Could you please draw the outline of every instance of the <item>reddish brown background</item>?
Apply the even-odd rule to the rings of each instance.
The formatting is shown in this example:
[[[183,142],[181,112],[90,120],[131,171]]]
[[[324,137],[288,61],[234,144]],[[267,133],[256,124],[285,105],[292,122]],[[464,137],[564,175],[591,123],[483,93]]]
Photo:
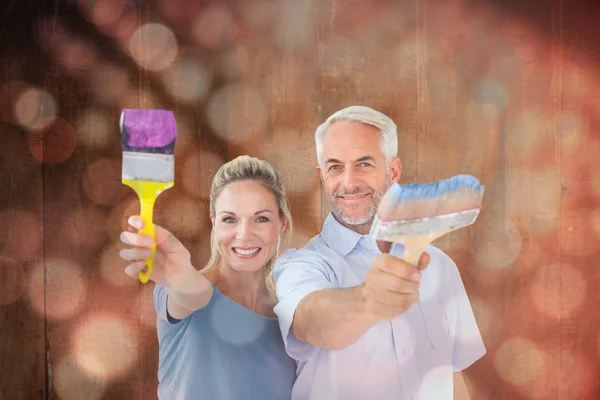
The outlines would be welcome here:
[[[465,373],[473,399],[600,399],[600,285],[600,61],[600,3],[564,0],[483,1],[449,0],[358,1],[232,0],[223,1],[161,0],[140,3],[129,0],[11,1],[3,1],[0,45],[0,399],[151,399],[156,397],[157,347],[151,287],[126,278],[118,254],[118,236],[126,217],[137,211],[136,195],[120,183],[121,154],[118,121],[122,107],[167,108],[175,110],[179,128],[176,150],[176,187],[162,195],[157,204],[157,221],[173,231],[188,245],[199,268],[207,258],[207,197],[212,175],[222,163],[242,153],[269,160],[284,176],[295,222],[294,245],[300,245],[317,233],[328,210],[315,171],[313,131],[331,112],[354,103],[372,106],[390,115],[398,123],[403,182],[439,180],[461,172],[476,175],[487,187],[482,215],[475,225],[447,236],[438,242],[458,263],[489,353]],[[134,33],[147,22],[159,25]]]

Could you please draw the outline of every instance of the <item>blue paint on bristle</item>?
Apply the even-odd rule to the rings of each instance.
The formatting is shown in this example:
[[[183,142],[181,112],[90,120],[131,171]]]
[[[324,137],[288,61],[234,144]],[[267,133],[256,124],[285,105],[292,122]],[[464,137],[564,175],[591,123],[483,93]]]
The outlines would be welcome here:
[[[451,193],[466,189],[471,189],[475,192],[482,193],[485,187],[476,178],[470,175],[458,175],[448,179],[430,183],[419,184],[415,182],[406,185],[394,184],[385,195],[395,200],[402,201],[413,199],[431,199],[438,198],[447,193]]]
[[[177,132],[175,117],[172,111],[149,109],[123,109],[120,122],[122,145],[123,151],[146,153],[163,154],[168,155],[173,154]]]

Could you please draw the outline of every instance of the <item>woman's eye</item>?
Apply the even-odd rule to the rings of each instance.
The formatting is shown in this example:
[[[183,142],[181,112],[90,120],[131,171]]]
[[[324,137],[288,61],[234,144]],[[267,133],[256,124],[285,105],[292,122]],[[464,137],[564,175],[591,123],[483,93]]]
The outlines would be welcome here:
[[[228,223],[232,223],[235,222],[234,218],[230,217],[227,217],[223,219],[222,222]]]
[[[263,223],[265,222],[269,222],[269,219],[266,217],[262,216],[257,219],[257,222]]]

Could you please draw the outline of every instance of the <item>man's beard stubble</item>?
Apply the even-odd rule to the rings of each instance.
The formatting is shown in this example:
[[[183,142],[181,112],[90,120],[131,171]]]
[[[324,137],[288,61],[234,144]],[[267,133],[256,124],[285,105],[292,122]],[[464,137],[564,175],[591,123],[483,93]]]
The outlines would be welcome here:
[[[331,209],[336,219],[346,225],[353,226],[370,226],[372,223],[377,211],[379,205],[384,194],[390,186],[389,176],[386,172],[385,186],[379,190],[375,190],[367,186],[361,188],[361,187],[356,186],[349,190],[340,190],[335,192],[332,196],[328,196],[328,200]],[[362,194],[365,194],[372,191],[372,197],[370,205],[363,215],[353,216],[344,214],[341,206],[335,201],[338,196]]]

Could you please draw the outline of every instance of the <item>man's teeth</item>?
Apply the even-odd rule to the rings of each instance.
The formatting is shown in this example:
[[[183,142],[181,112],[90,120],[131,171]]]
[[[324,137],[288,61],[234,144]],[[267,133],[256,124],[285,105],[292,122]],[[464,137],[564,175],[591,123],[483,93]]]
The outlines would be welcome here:
[[[260,248],[251,249],[247,250],[237,248],[233,248],[234,252],[235,252],[238,254],[244,255],[248,255],[255,254]]]
[[[344,199],[357,199],[365,196],[367,194],[359,194],[361,195],[347,196],[343,196]]]

